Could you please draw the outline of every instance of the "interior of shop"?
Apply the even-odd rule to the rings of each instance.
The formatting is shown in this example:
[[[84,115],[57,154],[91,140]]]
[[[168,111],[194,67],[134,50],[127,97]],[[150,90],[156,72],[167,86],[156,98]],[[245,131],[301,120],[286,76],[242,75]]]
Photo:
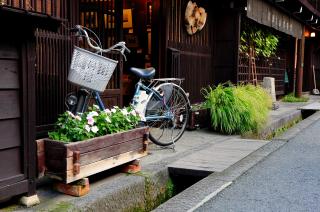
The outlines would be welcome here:
[[[132,51],[128,57],[128,61],[124,64],[123,79],[123,94],[124,104],[128,103],[132,97],[134,89],[134,86],[137,80],[129,71],[129,68],[133,66],[141,68],[146,68],[151,66],[151,51],[151,26],[152,22],[151,18],[152,14],[152,0],[124,0],[123,8],[123,37],[128,47]]]
[[[152,0],[123,0],[122,2],[115,0],[86,1],[82,0],[80,3],[80,24],[89,28],[95,32],[99,37],[101,39],[102,45],[105,48],[112,45],[121,40],[125,41],[131,52],[127,57],[127,61],[123,62],[123,67],[118,67],[118,73],[115,73],[108,86],[107,89],[118,89],[120,93],[122,105],[128,105],[133,94],[135,84],[137,79],[129,73],[129,68],[133,66],[141,68],[150,67],[151,65],[151,48]],[[120,15],[122,11],[122,16]]]

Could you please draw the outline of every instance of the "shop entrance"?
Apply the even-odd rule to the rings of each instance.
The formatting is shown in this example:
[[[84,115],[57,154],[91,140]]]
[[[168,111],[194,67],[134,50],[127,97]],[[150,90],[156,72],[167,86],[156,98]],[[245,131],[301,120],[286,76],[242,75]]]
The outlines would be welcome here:
[[[129,68],[132,67],[146,68],[152,66],[151,61],[152,54],[151,47],[152,32],[151,28],[152,20],[152,0],[123,0],[123,38],[131,52],[128,56],[128,61],[124,64],[123,79],[123,99],[125,105],[129,104],[134,92],[134,86],[138,79],[130,73]]]
[[[115,0],[102,0],[98,1],[94,0],[82,0],[79,5],[80,15],[79,13],[80,24],[89,28],[97,34],[101,40],[103,48],[106,48],[120,41],[125,41],[131,52],[127,57],[128,61],[120,61],[116,71],[115,69],[113,76],[108,85],[106,91],[102,94],[102,98],[106,106],[119,105],[128,105],[133,95],[134,87],[137,79],[129,73],[129,68],[133,66],[142,68],[151,66],[151,30],[152,0],[125,0],[121,1]],[[118,60],[122,57],[116,54],[108,54],[104,56],[115,58],[114,59]]]

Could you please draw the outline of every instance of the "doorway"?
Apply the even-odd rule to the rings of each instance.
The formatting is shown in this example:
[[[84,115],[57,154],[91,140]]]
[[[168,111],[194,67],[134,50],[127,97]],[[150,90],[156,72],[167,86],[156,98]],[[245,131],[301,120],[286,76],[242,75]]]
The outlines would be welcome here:
[[[94,32],[99,38],[101,42],[103,48],[107,48],[113,45],[118,42],[123,40],[122,31],[122,10],[123,6],[122,1],[114,0],[81,0],[79,6],[79,24],[88,28]],[[108,83],[106,90],[101,94],[101,98],[105,105],[109,107],[115,105],[122,106],[122,86],[121,82],[123,70],[122,62],[122,58],[119,53],[113,52],[102,55],[118,61],[119,61],[117,67]],[[82,47],[87,48],[86,43],[85,42],[81,43],[78,44]]]
[[[96,33],[101,40],[102,46],[106,48],[120,41],[125,41],[131,53],[127,55],[127,61],[120,61],[105,91],[102,95],[102,98],[106,106],[114,106],[112,105],[124,106],[129,104],[134,92],[134,86],[138,79],[130,73],[129,69],[134,66],[135,67],[144,68],[152,66],[152,50],[151,41],[152,37],[151,33],[152,21],[152,0],[124,0],[120,1],[114,0],[102,0],[98,1],[94,0],[81,0],[79,7],[79,23],[84,26],[89,28]],[[106,56],[118,60],[122,60],[123,58],[116,54],[111,55],[107,54]]]
[[[146,68],[152,66],[151,62],[152,60],[152,46],[151,42],[152,36],[152,0],[123,0],[123,38],[131,52],[128,56],[128,60],[124,64],[123,76],[122,80],[123,86],[123,92],[122,90],[124,105],[128,105],[129,104],[134,92],[134,87],[139,78],[132,75],[129,71],[130,67]]]

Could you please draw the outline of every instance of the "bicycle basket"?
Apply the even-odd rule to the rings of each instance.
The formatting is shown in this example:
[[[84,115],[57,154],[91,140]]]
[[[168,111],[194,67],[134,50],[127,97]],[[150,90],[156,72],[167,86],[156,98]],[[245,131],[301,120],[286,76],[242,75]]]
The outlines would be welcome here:
[[[68,76],[68,81],[77,85],[93,90],[97,91],[102,92],[104,91],[117,65],[118,61],[113,60],[91,52],[84,49],[78,47],[74,47],[70,68]]]

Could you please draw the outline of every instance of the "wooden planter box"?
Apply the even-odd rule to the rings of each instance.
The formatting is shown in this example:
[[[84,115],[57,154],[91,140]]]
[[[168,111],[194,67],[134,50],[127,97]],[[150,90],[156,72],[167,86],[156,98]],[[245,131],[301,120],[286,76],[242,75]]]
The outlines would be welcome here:
[[[129,162],[147,155],[148,133],[148,127],[143,127],[124,132],[103,136],[83,141],[68,143],[64,143],[48,139],[44,139],[38,142],[38,169],[48,176],[62,181],[65,183],[69,183],[83,178],[109,169]]]

